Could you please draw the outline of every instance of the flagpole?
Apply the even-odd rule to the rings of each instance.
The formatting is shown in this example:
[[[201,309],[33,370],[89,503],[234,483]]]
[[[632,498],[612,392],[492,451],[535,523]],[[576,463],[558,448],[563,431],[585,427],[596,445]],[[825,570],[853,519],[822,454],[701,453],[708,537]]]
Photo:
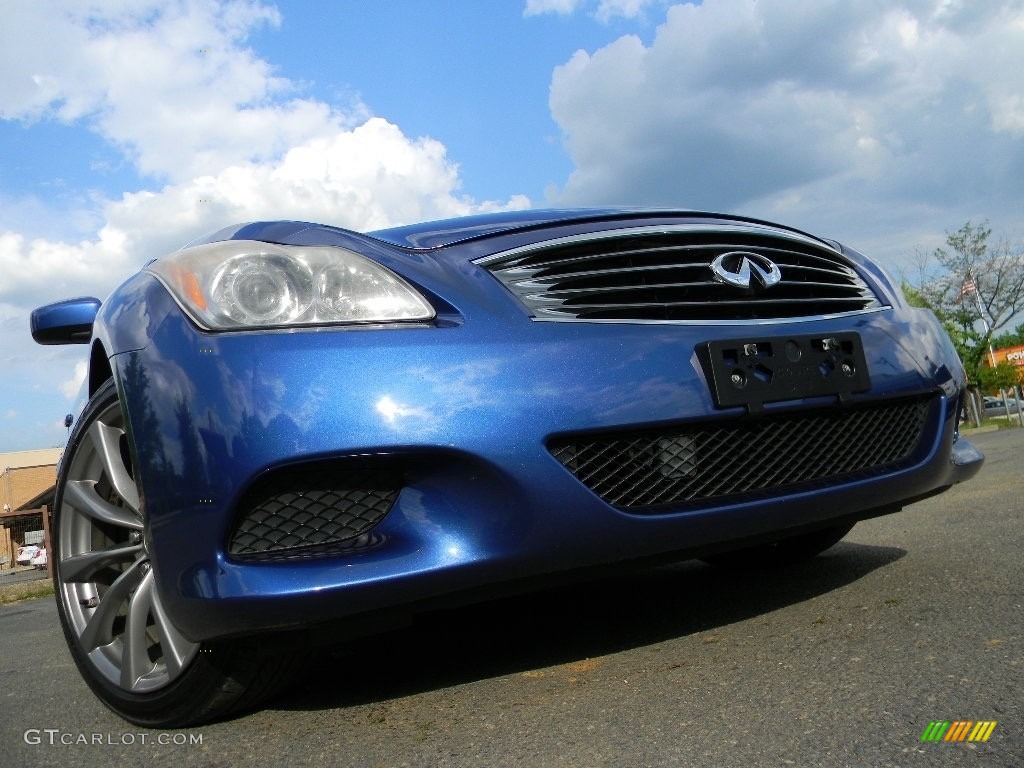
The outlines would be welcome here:
[[[970,272],[968,270],[968,279],[970,283],[971,289],[975,296],[986,337],[988,338],[988,349],[990,357],[990,362],[994,372],[997,365],[991,338],[991,327],[986,316],[986,309],[983,305],[976,283],[970,276]],[[1000,386],[999,394],[1004,406],[1008,421],[1010,416],[1009,405],[1007,400],[1006,391]],[[1018,398],[1017,402],[1018,414],[1018,418],[1024,427],[1024,415],[1021,414],[1020,401]]]
[[[967,272],[967,278],[961,290],[965,290],[974,294],[985,334],[987,340],[991,366],[996,368],[996,360],[990,336],[991,330],[991,326],[986,316],[986,309],[983,305],[976,283],[969,269]]]

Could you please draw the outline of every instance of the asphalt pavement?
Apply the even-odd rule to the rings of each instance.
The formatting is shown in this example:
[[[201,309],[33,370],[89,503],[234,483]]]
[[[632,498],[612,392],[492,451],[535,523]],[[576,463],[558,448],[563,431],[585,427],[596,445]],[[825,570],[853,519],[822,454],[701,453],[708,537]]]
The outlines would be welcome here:
[[[17,567],[13,569],[7,569],[0,571],[0,588],[7,585],[24,583],[34,581],[42,581],[50,578],[44,569],[40,569],[32,567]]]
[[[259,712],[181,732],[148,731],[125,723],[102,707],[81,681],[63,645],[52,599],[0,606],[0,766],[476,766],[623,766],[971,766],[1024,767],[1024,428],[973,435],[989,459],[977,479],[891,516],[861,523],[837,546],[805,565],[777,572],[734,574],[693,561],[432,616],[410,629],[369,639],[347,650],[315,654],[284,695]],[[921,741],[931,722],[996,722],[987,742]]]

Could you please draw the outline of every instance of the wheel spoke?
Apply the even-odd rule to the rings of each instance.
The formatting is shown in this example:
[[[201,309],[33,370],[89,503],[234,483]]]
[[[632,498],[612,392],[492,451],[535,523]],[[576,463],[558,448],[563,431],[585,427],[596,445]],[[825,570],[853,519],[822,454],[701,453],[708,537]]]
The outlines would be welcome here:
[[[129,560],[134,560],[143,547],[141,543],[136,544],[118,545],[109,549],[75,555],[62,560],[59,565],[60,580],[67,583],[86,583],[93,580],[97,573],[107,567]]]
[[[152,591],[152,612],[154,620],[154,628],[158,634],[169,679],[173,680],[180,673],[195,651],[198,645],[186,639],[174,626],[166,614],[160,595],[154,584]]]
[[[112,486],[128,507],[137,513],[139,509],[139,502],[137,486],[123,460],[121,450],[121,441],[124,435],[123,429],[111,426],[100,421],[96,421],[89,430],[89,435],[106,472],[108,478]]]
[[[137,589],[129,596],[124,632],[122,638],[121,677],[121,687],[126,690],[134,690],[144,676],[152,672],[155,664],[149,659],[147,633],[147,623],[151,608],[154,579],[151,569],[142,578]]]
[[[80,639],[83,646],[88,652],[113,642],[113,625],[118,616],[122,606],[143,576],[142,561],[134,564],[113,582],[106,592],[81,633]]]
[[[98,521],[109,523],[134,530],[143,530],[143,524],[140,518],[129,509],[117,507],[102,499],[95,491],[96,482],[92,480],[77,480],[67,482],[65,490],[65,494],[70,504],[78,511]]]

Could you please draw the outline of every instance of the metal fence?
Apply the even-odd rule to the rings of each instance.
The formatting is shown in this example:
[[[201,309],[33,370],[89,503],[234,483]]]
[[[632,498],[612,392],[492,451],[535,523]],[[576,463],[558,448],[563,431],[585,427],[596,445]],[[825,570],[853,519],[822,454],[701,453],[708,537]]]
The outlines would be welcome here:
[[[21,548],[33,546],[48,551],[49,527],[49,509],[45,507],[16,514],[6,513],[0,521],[0,586],[22,582],[50,578],[49,564],[41,557],[36,557],[34,561],[27,560],[27,555],[31,553]],[[21,554],[23,561],[18,561]]]

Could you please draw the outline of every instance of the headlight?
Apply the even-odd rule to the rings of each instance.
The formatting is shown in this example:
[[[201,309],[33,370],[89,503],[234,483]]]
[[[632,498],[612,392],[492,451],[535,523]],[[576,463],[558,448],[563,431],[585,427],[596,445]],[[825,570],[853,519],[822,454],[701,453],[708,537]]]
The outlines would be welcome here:
[[[171,292],[182,307],[202,328],[213,330],[349,323],[374,323],[430,320],[436,315],[431,305],[402,278],[379,264],[344,248],[330,247],[283,246],[254,241],[234,240],[202,245],[182,250],[147,266]]]

